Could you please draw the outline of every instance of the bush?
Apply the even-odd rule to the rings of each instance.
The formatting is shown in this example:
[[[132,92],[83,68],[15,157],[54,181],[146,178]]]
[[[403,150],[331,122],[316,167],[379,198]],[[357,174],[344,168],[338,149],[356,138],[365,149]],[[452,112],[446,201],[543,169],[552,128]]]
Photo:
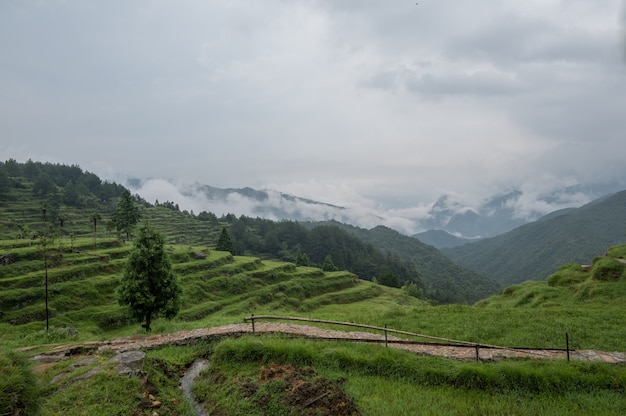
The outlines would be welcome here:
[[[39,406],[40,388],[34,374],[26,357],[12,350],[0,349],[0,367],[3,373],[0,379],[0,415],[32,415],[37,414]]]
[[[587,274],[584,271],[581,265],[574,263],[569,263],[560,267],[558,271],[547,278],[547,282],[549,286],[568,286],[575,283],[579,283],[583,281],[587,278]]]
[[[617,280],[620,278],[626,267],[626,265],[620,262],[613,258],[609,257],[602,257],[594,261],[592,272],[592,276],[594,280],[601,281],[610,281]]]

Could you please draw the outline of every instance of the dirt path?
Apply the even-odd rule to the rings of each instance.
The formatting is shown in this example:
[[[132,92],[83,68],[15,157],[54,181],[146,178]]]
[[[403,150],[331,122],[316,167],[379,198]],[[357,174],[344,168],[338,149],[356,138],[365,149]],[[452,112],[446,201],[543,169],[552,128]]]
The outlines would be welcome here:
[[[124,337],[105,341],[96,341],[55,347],[34,357],[33,360],[43,363],[55,362],[72,355],[108,351],[122,352],[143,349],[149,349],[167,345],[186,345],[201,340],[236,337],[252,333],[252,324],[242,323],[163,334]],[[459,360],[474,360],[478,358],[484,361],[511,358],[566,359],[566,352],[561,350],[536,349],[478,348],[471,346],[448,346],[429,343],[403,343],[411,340],[387,336],[388,346],[420,354],[446,357]],[[313,339],[338,340],[348,340],[364,342],[385,342],[385,335],[366,332],[352,332],[324,329],[312,326],[282,323],[255,322],[255,333],[270,334],[280,334],[289,336]],[[626,352],[607,352],[591,350],[571,350],[570,360],[597,361],[609,363],[626,363]]]

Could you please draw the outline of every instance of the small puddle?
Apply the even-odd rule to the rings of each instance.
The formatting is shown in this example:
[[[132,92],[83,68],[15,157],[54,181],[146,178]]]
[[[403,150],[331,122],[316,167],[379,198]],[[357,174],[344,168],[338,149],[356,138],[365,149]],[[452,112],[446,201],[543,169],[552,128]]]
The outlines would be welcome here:
[[[195,360],[180,380],[180,384],[184,395],[192,410],[196,416],[208,416],[208,413],[202,404],[197,402],[191,389],[194,379],[204,370],[209,367],[209,361],[203,358],[200,358]]]

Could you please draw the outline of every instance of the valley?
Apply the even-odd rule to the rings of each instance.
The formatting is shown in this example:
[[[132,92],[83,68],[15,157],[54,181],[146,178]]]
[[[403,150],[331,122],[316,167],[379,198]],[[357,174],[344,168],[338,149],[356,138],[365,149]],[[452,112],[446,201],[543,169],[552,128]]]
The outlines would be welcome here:
[[[7,376],[0,383],[0,394],[8,407],[0,409],[0,414],[173,415],[194,415],[179,387],[179,379],[199,357],[212,363],[192,384],[193,395],[213,414],[301,414],[309,401],[324,402],[320,385],[340,394],[333,405],[353,399],[352,414],[377,415],[420,414],[464,414],[468,407],[485,414],[622,414],[626,408],[626,369],[621,361],[626,349],[626,331],[623,320],[626,297],[626,245],[607,246],[600,257],[562,261],[554,273],[539,281],[527,281],[502,288],[494,281],[452,263],[432,247],[382,226],[369,230],[334,223],[302,224],[180,211],[172,201],[152,204],[134,197],[143,217],[165,236],[165,247],[183,293],[180,311],[172,320],[156,319],[149,334],[116,301],[116,289],[132,247],[111,221],[123,189],[71,167],[38,165],[39,174],[26,175],[29,170],[19,164],[12,175],[6,174],[0,199],[0,363]],[[329,323],[257,322],[254,334],[248,319],[254,314],[343,322],[386,328],[474,344],[510,347],[511,354],[480,349],[478,362],[473,347],[461,352],[441,341],[406,346],[390,332],[389,345],[403,348],[385,348],[380,330],[341,331]],[[122,351],[145,351],[145,359],[133,377],[119,374],[111,360]],[[224,229],[232,237],[235,254],[215,248]],[[529,350],[554,350],[550,360],[529,358]],[[284,395],[286,385],[295,391],[306,386],[317,394]],[[573,355],[570,363],[565,358],[566,341]],[[355,343],[343,338],[361,338],[376,341]],[[47,172],[51,182],[42,182],[41,173]],[[304,403],[288,402],[296,397],[306,398]],[[71,194],[74,184],[82,191]]]

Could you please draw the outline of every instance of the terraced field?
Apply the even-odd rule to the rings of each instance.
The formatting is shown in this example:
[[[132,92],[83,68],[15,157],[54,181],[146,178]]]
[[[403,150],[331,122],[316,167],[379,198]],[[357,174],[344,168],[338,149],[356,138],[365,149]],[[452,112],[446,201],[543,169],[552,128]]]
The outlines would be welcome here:
[[[2,341],[14,345],[21,345],[33,342],[32,336],[45,328],[46,278],[48,282],[49,325],[57,329],[70,328],[77,331],[79,339],[85,340],[136,333],[140,327],[129,320],[126,309],[116,303],[115,291],[128,254],[133,245],[109,238],[99,238],[95,249],[92,237],[75,238],[70,249],[69,238],[56,238],[44,251],[39,240],[0,240],[0,252],[6,263],[0,267],[0,329]],[[251,313],[286,311],[305,314],[325,305],[338,304],[354,304],[379,297],[404,303],[408,306],[423,306],[423,301],[401,296],[401,292],[356,279],[347,271],[327,272],[311,267],[297,267],[293,264],[244,256],[234,256],[202,246],[167,244],[174,270],[183,288],[183,305],[174,323],[161,322],[154,327],[156,331],[166,331],[174,328],[190,328],[234,322]]]

